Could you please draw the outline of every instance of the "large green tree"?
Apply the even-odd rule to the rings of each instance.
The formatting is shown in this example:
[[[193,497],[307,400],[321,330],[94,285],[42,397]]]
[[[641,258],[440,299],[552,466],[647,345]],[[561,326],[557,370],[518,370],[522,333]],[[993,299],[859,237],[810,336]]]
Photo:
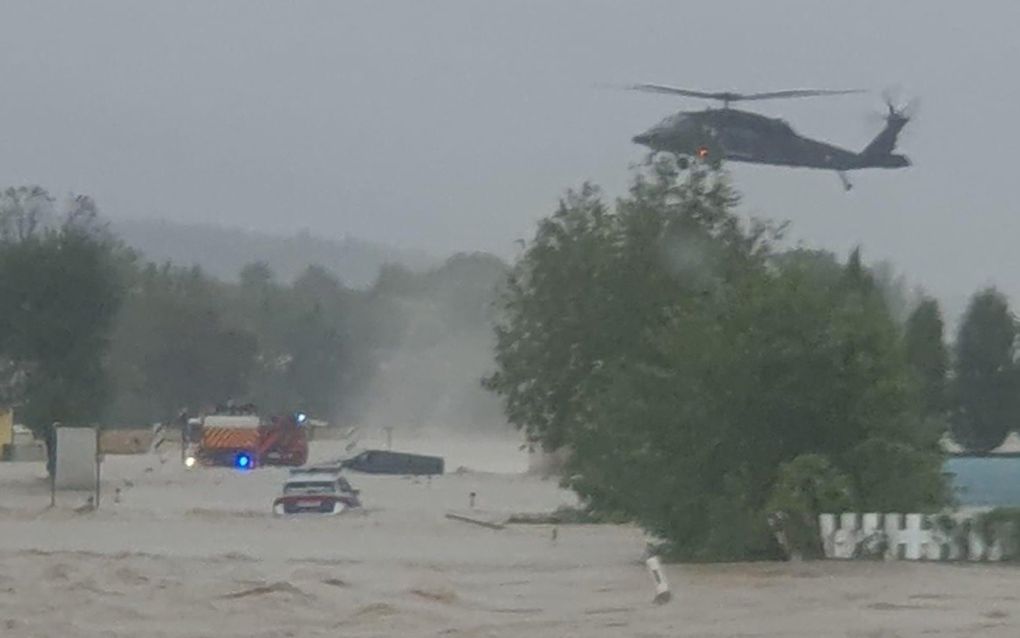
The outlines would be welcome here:
[[[584,383],[609,355],[627,345],[617,340],[624,335],[628,343],[639,335],[628,333],[631,322],[614,296],[617,291],[612,281],[622,274],[614,269],[618,247],[613,241],[619,232],[619,219],[608,211],[595,187],[587,185],[578,192],[569,192],[554,215],[542,221],[524,260],[519,262],[509,278],[504,310],[509,320],[497,327],[496,371],[484,384],[504,396],[508,420],[524,429],[529,437],[551,450],[569,443],[584,425],[591,385]]]
[[[924,415],[930,418],[942,418],[948,406],[946,397],[949,360],[948,352],[944,339],[944,326],[938,302],[932,298],[924,298],[910,314],[907,320],[905,330],[905,343],[907,359],[918,381]]]
[[[496,371],[484,383],[503,397],[509,419],[549,449],[567,445],[571,450],[566,480],[593,509],[624,514],[670,542],[675,555],[690,558],[733,558],[776,555],[765,509],[776,487],[780,467],[806,454],[817,454],[846,476],[858,507],[935,508],[942,500],[938,438],[923,426],[899,330],[881,291],[855,251],[845,265],[824,254],[801,251],[779,255],[773,247],[776,229],[764,224],[743,225],[733,210],[737,199],[722,175],[699,168],[682,175],[671,162],[658,162],[610,212],[593,187],[567,197],[553,216],[541,222],[535,238],[515,267],[504,302],[504,319],[497,331]],[[880,451],[885,465],[877,468],[870,460]]]
[[[971,299],[960,326],[955,344],[953,391],[954,407],[951,426],[954,439],[966,449],[981,452],[992,450],[1003,443],[1011,429],[1016,426],[1020,403],[1016,355],[1017,325],[1004,294],[993,288],[987,288],[975,294]]]
[[[201,269],[149,264],[134,271],[127,300],[119,317],[112,356],[117,384],[117,400],[108,417],[117,424],[161,421],[175,416],[182,407],[194,411],[230,400],[255,403],[266,415],[301,409],[328,420],[345,416],[351,393],[360,389],[360,381],[371,374],[365,342],[372,342],[372,317],[365,317],[364,294],[346,289],[331,275],[320,268],[310,268],[290,285],[279,283],[267,263],[256,262],[242,269],[239,283],[220,282],[205,275]]]
[[[231,399],[247,399],[248,382],[256,353],[255,336],[229,321],[224,314],[231,301],[225,298],[228,287],[205,276],[200,269],[148,264],[134,271],[127,296],[114,333],[111,361],[116,385],[116,399],[106,417],[116,425],[158,422],[173,418],[181,408],[195,410]]]
[[[25,423],[38,435],[46,435],[54,421],[77,426],[99,421],[111,397],[107,360],[110,335],[123,295],[123,251],[99,221],[95,204],[87,197],[74,197],[61,215],[53,214],[52,199],[40,188],[8,190],[0,202],[0,309],[0,359],[18,381],[15,393],[8,382],[8,398],[14,403],[19,421]]]

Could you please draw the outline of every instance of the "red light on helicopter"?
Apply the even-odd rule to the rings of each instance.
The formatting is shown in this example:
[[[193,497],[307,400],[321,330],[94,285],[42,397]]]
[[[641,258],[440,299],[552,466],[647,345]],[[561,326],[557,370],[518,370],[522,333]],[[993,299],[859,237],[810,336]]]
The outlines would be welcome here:
[[[702,159],[706,158],[709,154],[709,150],[706,146],[702,146],[697,149],[697,156]]]

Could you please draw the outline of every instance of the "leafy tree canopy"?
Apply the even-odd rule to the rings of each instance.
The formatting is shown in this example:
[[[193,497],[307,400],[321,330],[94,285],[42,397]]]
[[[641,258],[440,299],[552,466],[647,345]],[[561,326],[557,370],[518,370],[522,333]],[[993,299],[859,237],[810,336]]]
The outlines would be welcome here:
[[[743,224],[733,210],[738,200],[722,174],[699,168],[682,175],[671,161],[660,161],[638,176],[629,194],[610,208],[592,185],[568,194],[552,216],[541,221],[534,239],[512,271],[503,302],[504,318],[497,330],[496,370],[484,383],[503,398],[508,418],[549,450],[566,445],[571,451],[566,482],[595,510],[625,514],[668,541],[675,555],[690,558],[742,558],[776,555],[765,511],[782,466],[807,453],[821,456],[851,483],[856,505],[878,503],[883,492],[899,490],[904,495],[895,504],[915,510],[937,507],[942,501],[938,436],[922,424],[918,397],[899,328],[888,307],[886,295],[855,250],[845,265],[822,253],[776,251],[782,228],[759,222]],[[905,477],[893,467],[875,467],[867,450],[879,445],[888,458],[906,460],[919,470]]]
[[[54,210],[52,198],[40,187],[9,189],[0,198],[0,317],[0,359],[8,377],[5,398],[17,408],[20,420],[41,435],[56,421],[77,426],[98,421],[111,394],[106,357],[111,331],[123,297],[123,269],[130,257],[99,222],[95,204],[87,197],[73,197],[59,216]]]
[[[1004,295],[992,287],[976,293],[971,299],[960,326],[955,345],[952,429],[953,438],[966,449],[983,452],[994,449],[1004,442],[1010,430],[1016,426],[1018,409],[1018,370],[1016,362],[1017,325]]]

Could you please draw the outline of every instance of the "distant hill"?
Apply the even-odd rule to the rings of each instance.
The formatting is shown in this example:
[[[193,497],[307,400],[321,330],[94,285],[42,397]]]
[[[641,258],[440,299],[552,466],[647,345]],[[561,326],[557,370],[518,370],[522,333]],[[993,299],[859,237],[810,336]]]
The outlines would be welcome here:
[[[421,251],[408,251],[352,238],[334,239],[316,237],[306,232],[285,236],[248,231],[238,228],[147,219],[118,219],[111,221],[111,229],[130,246],[143,254],[147,260],[161,263],[167,261],[183,266],[198,265],[208,273],[225,280],[236,280],[242,267],[254,261],[267,261],[280,281],[290,281],[312,264],[320,265],[339,277],[344,284],[357,288],[369,287],[378,275],[380,266],[386,263],[401,264],[413,270],[422,270],[438,265],[441,261]]]

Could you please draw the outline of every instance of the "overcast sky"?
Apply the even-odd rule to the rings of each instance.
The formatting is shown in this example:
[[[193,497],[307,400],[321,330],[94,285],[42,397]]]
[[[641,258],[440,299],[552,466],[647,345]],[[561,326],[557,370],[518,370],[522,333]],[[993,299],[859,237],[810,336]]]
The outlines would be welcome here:
[[[696,88],[750,91],[805,87],[874,89],[876,94],[760,104],[761,112],[784,117],[800,132],[860,150],[879,129],[880,91],[891,84],[920,99],[920,109],[900,142],[915,164],[909,169],[855,173],[855,190],[845,194],[834,173],[732,165],[747,213],[792,221],[791,235],[809,245],[844,251],[861,242],[867,259],[891,259],[913,280],[955,304],[979,285],[997,284],[1020,303],[1020,213],[1016,201],[1020,147],[1019,2],[997,2],[688,2],[472,1],[260,2],[57,2],[4,0],[0,8],[0,186],[39,183],[58,195],[72,191],[92,194],[111,217],[160,217],[286,232],[304,228],[325,236],[349,235],[439,253],[477,248],[511,256],[514,239],[531,236],[534,220],[552,211],[562,190],[589,179],[616,195],[628,185],[630,165],[644,156],[629,138],[675,110],[704,108],[704,102],[599,88],[612,83],[655,82]]]

